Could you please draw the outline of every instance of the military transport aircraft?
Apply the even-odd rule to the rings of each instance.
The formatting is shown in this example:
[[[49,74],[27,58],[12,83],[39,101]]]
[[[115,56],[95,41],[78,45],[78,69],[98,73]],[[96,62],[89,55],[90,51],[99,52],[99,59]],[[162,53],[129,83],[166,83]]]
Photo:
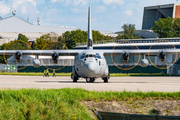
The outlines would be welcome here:
[[[80,77],[85,78],[87,82],[94,82],[96,78],[97,78],[101,77],[104,82],[108,82],[109,77],[110,78],[108,66],[106,62],[106,60],[104,56],[111,56],[113,52],[114,57],[115,56],[122,56],[124,64],[127,64],[130,55],[144,55],[142,56],[149,55],[157,55],[163,64],[164,60],[165,62],[166,54],[175,54],[180,53],[180,50],[175,49],[161,50],[157,49],[149,50],[106,50],[93,50],[93,47],[92,42],[93,44],[91,25],[91,10],[89,6],[88,15],[88,32],[87,45],[87,49],[85,50],[0,50],[0,55],[4,54],[7,55],[15,55],[16,62],[19,63],[23,55],[32,55],[32,54],[36,56],[36,60],[33,60],[33,65],[38,68],[41,64],[39,58],[38,60],[38,56],[42,55],[45,56],[52,56],[52,59],[54,64],[59,64],[57,63],[59,55],[60,56],[76,56],[75,63],[75,65],[73,66],[71,78],[73,79],[73,82],[77,82],[77,81]],[[140,63],[141,65],[142,66],[146,67],[148,65],[148,61],[144,56]]]

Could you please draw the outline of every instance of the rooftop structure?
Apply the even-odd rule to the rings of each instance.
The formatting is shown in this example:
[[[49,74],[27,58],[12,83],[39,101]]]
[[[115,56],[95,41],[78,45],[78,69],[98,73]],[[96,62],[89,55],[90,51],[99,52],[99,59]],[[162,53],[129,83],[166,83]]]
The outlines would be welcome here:
[[[38,32],[45,33],[55,32],[56,33],[63,33],[67,31],[76,30],[76,28],[72,27],[57,27],[47,26],[33,25],[33,24],[26,21],[20,18],[15,16],[13,16],[3,19],[0,20],[0,33],[9,32],[25,33],[29,33],[33,32],[33,33],[37,32],[38,34]]]
[[[174,18],[180,18],[180,4],[178,3],[172,3],[174,4],[159,5],[144,7],[144,11],[143,20],[142,29],[146,29],[150,30],[152,26],[156,25],[155,24],[154,22],[158,20],[160,19],[158,18],[165,18],[169,17]]]
[[[150,38],[156,38],[159,36],[151,30],[135,30],[134,33],[135,35],[139,35],[141,37],[145,39]],[[115,34],[124,34],[124,31],[117,31],[119,32],[115,32]]]

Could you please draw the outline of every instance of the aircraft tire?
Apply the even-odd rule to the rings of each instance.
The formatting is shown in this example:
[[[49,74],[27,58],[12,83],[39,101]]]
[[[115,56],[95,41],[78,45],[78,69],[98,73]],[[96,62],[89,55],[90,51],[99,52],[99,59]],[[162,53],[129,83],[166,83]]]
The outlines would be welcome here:
[[[77,82],[78,78],[75,77],[73,80],[73,82]]]
[[[92,78],[91,77],[90,82],[94,83],[95,79],[96,78]]]
[[[89,83],[91,82],[91,78],[86,78],[86,82]]]
[[[104,78],[103,77],[104,83],[106,83],[108,82],[108,77]]]

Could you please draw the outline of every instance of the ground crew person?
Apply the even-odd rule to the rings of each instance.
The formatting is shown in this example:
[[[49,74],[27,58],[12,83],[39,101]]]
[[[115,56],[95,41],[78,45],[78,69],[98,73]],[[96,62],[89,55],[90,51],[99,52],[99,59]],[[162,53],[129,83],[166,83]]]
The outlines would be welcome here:
[[[44,70],[44,73],[43,78],[45,76],[46,78],[46,70]]]
[[[49,72],[47,68],[46,73],[46,74],[49,78]]]
[[[53,77],[56,77],[55,73],[55,69],[53,69]]]

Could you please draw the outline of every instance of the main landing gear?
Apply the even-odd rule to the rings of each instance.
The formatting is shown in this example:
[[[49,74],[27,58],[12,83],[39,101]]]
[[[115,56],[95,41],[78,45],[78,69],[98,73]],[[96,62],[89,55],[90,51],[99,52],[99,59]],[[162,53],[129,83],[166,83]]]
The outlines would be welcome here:
[[[107,83],[109,78],[110,78],[110,74],[108,74],[108,77],[102,78],[104,81],[104,83]]]
[[[86,78],[86,82],[89,83],[93,83],[95,80],[95,78]]]
[[[75,75],[71,74],[71,79],[73,79],[73,82],[78,82],[76,81],[80,78],[73,76]]]
[[[105,80],[104,81],[104,83],[107,83],[108,81],[108,77],[106,77],[101,79]]]

